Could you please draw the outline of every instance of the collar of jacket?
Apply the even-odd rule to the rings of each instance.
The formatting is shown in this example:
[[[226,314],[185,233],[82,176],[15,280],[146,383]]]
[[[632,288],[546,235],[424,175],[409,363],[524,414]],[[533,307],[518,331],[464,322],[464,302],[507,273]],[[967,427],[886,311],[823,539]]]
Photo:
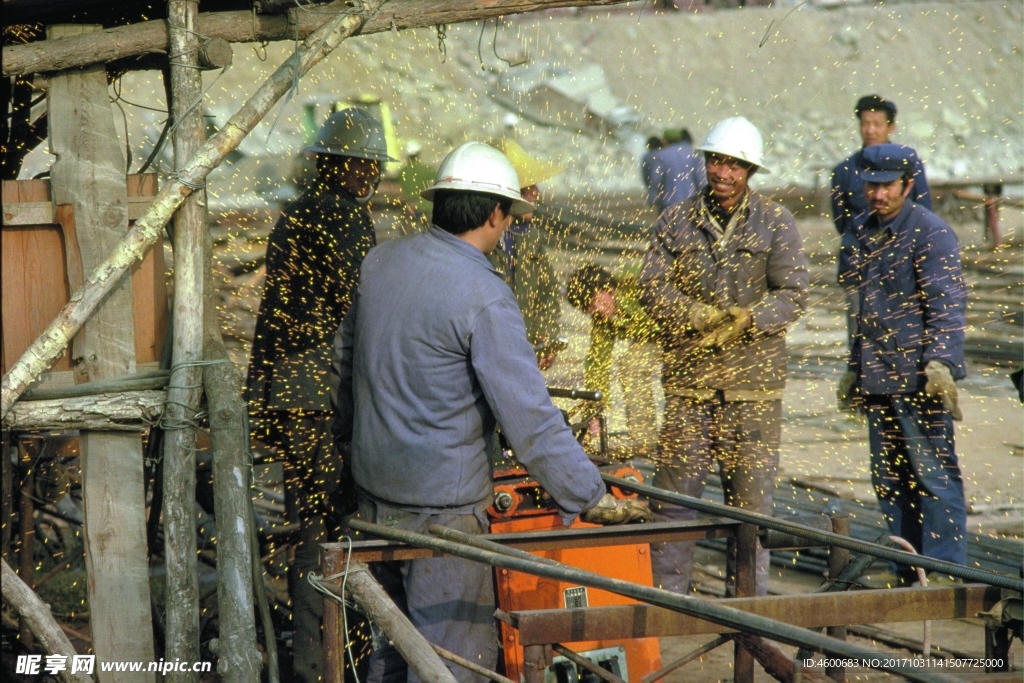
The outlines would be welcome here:
[[[427,233],[431,237],[437,240],[444,245],[463,256],[472,260],[482,265],[488,270],[497,274],[497,271],[487,258],[485,254],[468,242],[458,237],[435,225],[431,225]]]
[[[913,208],[913,202],[908,198],[904,203],[900,211],[894,218],[884,222],[880,221],[876,214],[871,214],[866,222],[860,227],[856,229],[858,238],[865,247],[872,232],[880,228],[888,231],[892,237],[898,236],[905,228]]]
[[[350,203],[357,204],[356,199],[354,195],[342,185],[335,181],[328,181],[322,176],[318,176],[312,188],[313,192],[319,195],[334,195],[339,199]]]

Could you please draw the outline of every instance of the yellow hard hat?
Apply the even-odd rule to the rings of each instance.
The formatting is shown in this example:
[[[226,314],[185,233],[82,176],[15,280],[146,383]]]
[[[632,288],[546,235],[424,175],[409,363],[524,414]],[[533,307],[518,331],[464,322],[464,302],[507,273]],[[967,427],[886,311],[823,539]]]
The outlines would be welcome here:
[[[541,161],[528,154],[518,142],[509,138],[504,138],[498,142],[497,146],[509,160],[517,172],[521,188],[526,188],[540,183],[556,176],[565,170],[565,166],[555,163]]]

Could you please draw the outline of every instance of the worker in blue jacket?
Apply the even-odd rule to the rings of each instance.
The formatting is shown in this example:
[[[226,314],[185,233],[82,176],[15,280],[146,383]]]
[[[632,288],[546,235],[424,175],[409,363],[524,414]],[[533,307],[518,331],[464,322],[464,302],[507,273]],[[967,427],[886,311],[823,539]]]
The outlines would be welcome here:
[[[961,564],[967,562],[966,511],[962,479],[955,450],[953,421],[962,419],[955,382],[966,374],[963,350],[967,290],[961,272],[959,249],[955,233],[934,213],[912,201],[916,155],[906,146],[885,143],[864,149],[863,187],[870,214],[866,221],[843,233],[843,251],[852,281],[858,282],[859,304],[848,366],[837,391],[840,408],[850,410],[859,404],[868,416],[872,480],[881,508],[893,533],[907,540],[923,555]],[[901,566],[896,572],[900,582],[909,582],[914,577],[909,567]]]
[[[889,143],[895,130],[897,109],[896,104],[877,95],[868,95],[859,99],[855,108],[855,115],[858,119],[862,148],[836,166],[832,173],[831,194],[832,213],[835,226],[840,235],[863,224],[870,216],[870,208],[865,197],[862,173],[865,167],[864,150],[870,146]],[[911,157],[914,181],[910,200],[930,211],[932,207],[924,166],[914,151],[907,148]],[[848,333],[851,341],[853,333],[853,321],[857,307],[856,296],[857,283],[848,280],[854,273],[845,260],[844,252],[840,252],[838,268],[840,284],[847,290],[848,318]]]

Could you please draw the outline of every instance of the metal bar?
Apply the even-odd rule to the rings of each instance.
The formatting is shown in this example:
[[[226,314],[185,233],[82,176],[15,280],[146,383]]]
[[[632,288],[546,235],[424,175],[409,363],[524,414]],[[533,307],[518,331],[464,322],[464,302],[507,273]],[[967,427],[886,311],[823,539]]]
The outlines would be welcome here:
[[[595,675],[608,683],[625,683],[621,678],[602,668],[571,650],[560,644],[553,644],[552,649],[559,654],[565,657],[577,665]]]
[[[800,627],[809,628],[848,623],[888,623],[948,619],[971,618],[979,612],[988,610],[1000,600],[1001,590],[978,584],[953,586],[807,594],[750,598],[727,598],[714,603]],[[700,616],[689,616],[645,605],[621,605],[583,609],[558,609],[519,611],[512,614],[519,632],[519,642],[527,644],[632,638],[698,635],[731,632]]]
[[[734,537],[740,523],[726,519],[704,519],[697,520],[646,524],[638,525],[547,530],[488,535],[486,538],[512,548],[523,550],[557,550],[573,548],[590,548],[672,541],[697,540]],[[381,561],[396,561],[439,557],[440,553],[430,550],[384,540],[355,541],[352,545],[352,560],[369,563]],[[323,558],[334,556],[342,558],[347,555],[349,545],[341,543],[328,543],[320,546]]]
[[[881,653],[831,639],[788,624],[699,599],[603,576],[564,565],[558,567],[513,557],[409,531],[370,523],[360,520],[351,520],[350,527],[363,532],[424,547],[477,562],[602,589],[707,620],[726,627],[755,634],[795,646],[807,644],[830,654],[863,660],[879,658],[885,660]],[[924,674],[909,668],[897,667],[886,667],[883,669],[913,680],[929,682],[952,681],[951,677],[934,674]]]
[[[474,663],[435,644],[431,643],[431,647],[438,656],[470,671],[484,677],[497,683],[515,683],[510,679],[484,667]]]
[[[983,583],[1024,593],[1024,581],[999,574],[977,570],[945,561],[888,548],[830,532],[820,531],[758,513],[704,500],[633,482],[606,474],[601,474],[604,481],[626,490],[642,494],[650,498],[675,504],[709,514],[717,515],[788,533],[906,565],[957,577],[973,583]]]
[[[602,392],[598,391],[585,390],[572,388],[565,388],[547,387],[548,395],[553,398],[559,398],[576,399],[592,401],[600,401],[604,398]]]
[[[828,577],[832,581],[838,578],[850,563],[850,551],[834,546],[829,546]],[[848,515],[836,514],[831,518],[832,531],[848,537],[850,533],[850,519]],[[826,668],[826,675],[837,683],[845,683],[846,679],[845,668],[841,667]],[[847,635],[845,626],[830,626],[827,630],[827,636],[845,641]]]
[[[738,531],[737,537],[735,541],[735,597],[756,597],[756,586],[758,531],[757,525],[743,524]],[[736,641],[734,645],[734,683],[754,683],[754,668],[755,660],[753,654],[744,647],[740,642]]]
[[[677,669],[724,644],[730,641],[729,636],[719,636],[719,637],[705,644],[690,652],[659,670],[646,675],[641,679],[641,683],[654,683]]]

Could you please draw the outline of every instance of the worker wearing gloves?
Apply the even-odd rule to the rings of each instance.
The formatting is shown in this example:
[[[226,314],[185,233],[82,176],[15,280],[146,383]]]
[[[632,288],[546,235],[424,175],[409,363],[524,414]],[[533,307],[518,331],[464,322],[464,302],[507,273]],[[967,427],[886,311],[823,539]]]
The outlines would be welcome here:
[[[774,480],[779,460],[781,401],[786,375],[785,329],[805,311],[809,283],[807,263],[794,219],[788,211],[749,189],[748,180],[756,172],[765,172],[762,135],[746,118],[734,117],[716,124],[699,150],[704,156],[709,184],[687,200],[666,210],[657,221],[641,277],[642,300],[664,331],[663,384],[667,401],[654,486],[700,498],[709,469],[718,461],[727,504],[771,515]],[[681,593],[689,592],[693,560],[693,542],[651,544],[655,585]],[[663,521],[694,519],[695,511],[663,503],[655,506],[655,519]],[[768,550],[758,549],[756,581],[758,596],[767,593]],[[728,585],[732,591],[736,551],[731,545],[727,560]]]
[[[867,221],[871,213],[869,205],[865,197],[862,173],[865,168],[864,149],[874,145],[889,143],[895,130],[897,109],[896,104],[877,95],[870,95],[859,98],[854,113],[858,120],[862,148],[836,166],[832,173],[831,200],[833,218],[836,229],[841,236],[850,233]],[[848,336],[851,343],[855,324],[854,319],[859,305],[857,297],[858,284],[854,279],[857,270],[849,267],[845,251],[841,249],[838,260],[839,283],[846,289],[848,314]],[[931,198],[923,164],[911,149],[914,182],[910,200],[931,211]]]
[[[849,235],[844,235],[843,248],[852,277],[859,285],[860,302],[848,367],[836,393],[842,410],[860,407],[867,412],[870,442],[872,481],[882,510],[893,533],[909,541],[920,554],[964,565],[967,551],[965,498],[954,443],[953,421],[962,419],[955,382],[966,374],[963,352],[966,298],[957,240],[951,229],[933,213],[912,201],[916,155],[906,146],[884,144],[865,148],[864,190],[872,215]],[[910,567],[898,566],[897,579],[908,584],[914,575]]]
[[[635,278],[624,278],[621,282],[601,267],[589,263],[575,271],[567,283],[567,298],[573,306],[591,316],[591,338],[584,365],[584,378],[586,389],[600,391],[603,395],[605,408],[610,396],[614,344],[616,340],[626,341],[630,345],[617,361],[617,372],[622,384],[628,432],[635,456],[651,457],[657,444],[657,414],[654,379],[660,368],[661,350],[658,344],[659,328],[639,302],[638,284]],[[591,426],[592,433],[598,427],[596,417]]]
[[[255,434],[276,449],[284,459],[286,505],[289,522],[300,524],[294,561],[289,568],[288,583],[293,605],[295,679],[312,683],[323,677],[322,624],[323,599],[306,580],[306,574],[320,565],[317,543],[326,541],[324,498],[336,478],[339,464],[331,448],[329,425],[330,399],[328,381],[332,337],[348,309],[362,259],[376,242],[373,224],[365,206],[380,181],[380,164],[388,159],[382,125],[362,109],[350,108],[333,114],[320,129],[315,143],[307,151],[317,153],[318,178],[301,196],[286,206],[268,241],[266,264],[266,279],[248,372],[246,396]]]
[[[558,350],[553,344],[558,337],[560,312],[559,285],[542,243],[543,237],[541,230],[533,221],[534,213],[533,209],[520,216],[514,216],[498,245],[487,257],[511,289],[520,307],[530,343],[534,346],[540,368],[545,371],[553,363]],[[519,143],[507,138],[499,141],[496,147],[509,159],[521,182],[520,194],[527,203],[535,204],[540,196],[539,184],[552,178],[564,171],[564,166],[538,160],[527,153]]]
[[[514,216],[530,212],[534,206],[521,198],[517,174],[505,156],[490,146],[472,141],[453,150],[441,165],[435,183],[422,194],[433,203],[432,226],[423,233],[387,242],[372,250],[364,260],[357,293],[334,344],[335,415],[333,429],[336,444],[351,442],[352,473],[359,490],[359,519],[423,533],[433,523],[476,534],[488,532],[486,510],[494,500],[490,458],[498,420],[517,457],[558,505],[566,525],[577,517],[599,524],[651,519],[649,509],[635,501],[618,500],[607,494],[597,469],[587,458],[548,396],[513,293],[487,260]],[[447,556],[436,559],[375,563],[370,570],[428,641],[493,670],[497,663],[498,645],[493,616],[495,601],[490,567]],[[393,647],[384,643],[370,658],[368,681],[406,680],[406,665]],[[485,680],[456,666],[451,673],[462,682]]]

